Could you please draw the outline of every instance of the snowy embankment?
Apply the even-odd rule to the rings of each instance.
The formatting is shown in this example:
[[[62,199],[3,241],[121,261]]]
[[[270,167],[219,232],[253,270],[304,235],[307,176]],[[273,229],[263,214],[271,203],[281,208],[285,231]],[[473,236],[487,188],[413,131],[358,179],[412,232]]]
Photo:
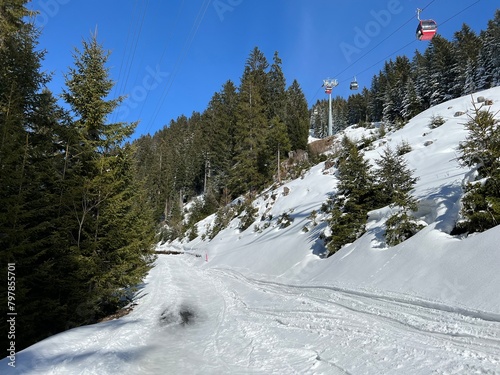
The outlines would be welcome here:
[[[471,112],[471,97],[452,100],[427,110],[410,121],[404,128],[378,140],[375,148],[365,154],[371,160],[378,158],[386,144],[394,148],[404,140],[413,150],[405,155],[418,180],[414,193],[419,200],[419,218],[428,225],[414,237],[395,247],[386,247],[383,236],[383,223],[390,213],[388,208],[372,211],[365,235],[329,258],[318,256],[326,250],[318,236],[326,227],[319,213],[321,205],[336,188],[334,169],[325,169],[324,162],[312,168],[303,177],[259,196],[254,203],[259,211],[255,224],[240,233],[237,219],[211,241],[202,241],[200,237],[191,242],[159,246],[158,250],[176,249],[199,255],[160,255],[136,298],[137,306],[129,315],[116,320],[71,330],[54,336],[16,354],[16,368],[8,367],[8,358],[0,362],[1,374],[273,374],[500,374],[500,249],[500,226],[461,240],[448,234],[458,216],[462,183],[469,178],[471,172],[458,166],[456,146],[465,138],[466,115],[455,116],[456,112]],[[493,100],[492,111],[500,111],[500,87],[475,94]],[[441,115],[447,122],[435,130],[428,127],[433,115]],[[346,132],[353,138],[370,135],[370,130],[349,128]],[[281,228],[277,220],[285,213],[294,220],[288,227]],[[199,223],[198,233],[203,234],[214,220],[213,216]],[[314,225],[312,211],[318,212]]]
[[[264,195],[255,202],[260,209],[256,224],[263,228],[264,223],[258,221],[263,214],[272,215],[274,219],[268,228],[257,234],[252,226],[241,234],[237,229],[237,221],[208,243],[197,240],[182,246],[208,255],[210,262],[205,266],[236,268],[249,275],[256,275],[267,280],[278,280],[296,284],[335,285],[350,289],[367,289],[395,293],[474,311],[483,311],[496,316],[500,315],[500,271],[500,250],[498,244],[500,237],[500,226],[462,240],[449,235],[459,215],[462,184],[470,178],[470,170],[459,167],[457,146],[467,135],[464,124],[473,110],[471,96],[455,99],[428,109],[414,118],[402,129],[390,134],[376,142],[377,147],[364,155],[372,161],[379,158],[387,144],[394,149],[403,142],[408,143],[412,150],[404,156],[418,179],[414,193],[420,202],[418,216],[429,225],[414,237],[397,246],[388,248],[383,241],[383,223],[390,213],[388,208],[371,212],[367,234],[328,259],[321,259],[314,255],[324,250],[317,234],[326,227],[324,223],[313,228],[309,216],[313,210],[318,211],[335,187],[334,169],[324,171],[324,163],[313,167],[304,178],[287,183],[288,195],[284,197],[284,187]],[[480,96],[493,100],[493,106],[486,106],[495,114],[500,110],[500,87],[473,94],[475,99]],[[346,133],[354,139],[369,137],[374,130],[348,128]],[[288,227],[280,230],[276,224],[276,218],[287,212],[295,221]],[[432,117],[440,115],[447,121],[440,127],[433,129],[429,127]],[[211,218],[199,224],[199,233],[203,233]],[[302,229],[307,225],[311,230],[305,234]]]

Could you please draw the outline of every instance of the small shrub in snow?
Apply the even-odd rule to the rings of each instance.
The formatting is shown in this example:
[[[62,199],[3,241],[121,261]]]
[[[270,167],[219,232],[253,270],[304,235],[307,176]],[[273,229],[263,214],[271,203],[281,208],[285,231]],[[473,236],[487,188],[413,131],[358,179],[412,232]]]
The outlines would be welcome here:
[[[412,148],[410,144],[406,141],[402,141],[399,145],[396,146],[396,154],[399,156],[401,156],[412,151]]]
[[[313,210],[309,216],[308,217],[309,220],[311,220],[313,226],[316,226],[317,224],[316,220],[317,218],[317,214],[316,210]]]
[[[208,234],[209,239],[213,239],[220,231],[226,228],[234,217],[235,217],[236,213],[233,207],[229,206],[224,206],[217,211],[214,221],[213,225]]]
[[[240,217],[240,224],[237,228],[243,231],[250,227],[255,221],[255,217],[258,211],[258,209],[254,207],[253,206],[251,201],[250,200],[246,200],[244,204],[243,203],[244,209]]]
[[[420,231],[424,226],[418,223],[415,218],[411,216],[405,211],[400,211],[389,218],[386,222],[386,241],[389,246],[394,246],[405,241]]]
[[[430,121],[429,127],[432,129],[442,126],[446,121],[441,115],[436,115],[438,116],[433,115],[431,118],[431,123]]]
[[[284,213],[278,218],[277,223],[281,229],[285,228],[289,226],[293,223],[294,219],[288,214],[290,213]]]

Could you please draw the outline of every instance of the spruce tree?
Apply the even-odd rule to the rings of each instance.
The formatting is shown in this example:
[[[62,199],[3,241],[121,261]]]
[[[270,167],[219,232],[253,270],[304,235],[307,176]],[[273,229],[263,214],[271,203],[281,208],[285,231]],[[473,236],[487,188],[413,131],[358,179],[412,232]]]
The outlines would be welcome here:
[[[290,142],[290,148],[293,150],[306,150],[307,148],[309,132],[309,114],[307,101],[303,92],[297,80],[294,80],[290,86],[286,91],[286,112],[284,120],[286,125]]]
[[[470,77],[470,73],[466,73],[471,67],[476,65],[477,59],[481,45],[480,39],[468,25],[464,23],[460,31],[454,33],[453,47],[456,57],[455,66],[451,67],[454,75],[454,83],[452,89],[453,97],[458,97],[465,94],[472,93],[471,82],[466,82],[469,74]]]
[[[367,215],[368,211],[373,208],[374,190],[374,179],[369,166],[368,161],[364,159],[363,154],[359,151],[354,143],[345,136],[342,140],[342,149],[338,161],[338,167],[337,176],[339,181],[336,194],[331,203],[331,207],[329,223],[331,232],[331,236],[327,245],[330,256],[346,244],[353,242],[364,233]]]
[[[13,1],[0,3],[0,202],[0,243],[5,261],[16,264],[16,304],[19,314],[16,318],[19,329],[16,333],[16,350],[20,350],[49,335],[63,329],[67,316],[64,297],[68,291],[65,284],[59,290],[57,286],[65,281],[64,267],[70,262],[65,262],[65,241],[59,243],[61,218],[66,214],[60,208],[62,172],[64,172],[63,145],[66,138],[64,112],[56,105],[52,94],[43,88],[50,78],[40,68],[44,53],[37,50],[38,34],[33,25],[25,19],[30,13],[25,7],[26,1]],[[7,338],[4,320],[1,325],[2,337]],[[7,301],[6,291],[2,287],[1,294],[2,300]]]
[[[266,147],[266,132],[268,128],[268,120],[266,116],[267,109],[264,100],[267,88],[267,73],[268,63],[262,52],[256,47],[251,53],[246,63],[239,91],[237,118],[235,133],[235,153],[229,186],[233,194],[237,195],[251,191],[256,191],[264,185],[268,171]]]
[[[232,160],[234,156],[236,119],[237,97],[236,87],[232,81],[227,81],[223,86],[220,92],[215,93],[209,103],[207,108],[203,114],[204,119],[202,128],[204,143],[204,153],[206,157],[209,179],[208,183],[211,188],[218,192],[227,186]]]
[[[412,216],[411,212],[417,210],[417,203],[410,193],[418,179],[412,176],[412,172],[407,166],[406,162],[401,155],[387,147],[384,151],[380,158],[376,161],[378,168],[375,172],[378,187],[377,191],[379,198],[378,206],[383,206],[388,204],[394,209],[398,211],[386,220],[386,241],[389,246],[393,246],[409,238],[419,231],[422,228]]]
[[[267,109],[266,114],[268,120],[278,117],[280,121],[285,121],[285,112],[287,103],[286,86],[286,81],[281,66],[282,62],[276,50],[273,57],[273,61],[267,74],[267,89],[263,98],[266,104]]]
[[[79,166],[81,183],[73,189],[73,212],[76,219],[74,235],[75,241],[73,248],[77,253],[80,268],[74,275],[81,288],[75,295],[83,301],[80,311],[79,322],[89,322],[117,308],[117,300],[126,288],[132,287],[144,275],[149,263],[148,255],[150,250],[152,237],[146,233],[152,233],[153,226],[147,209],[140,210],[136,206],[142,192],[133,181],[132,149],[123,146],[124,141],[131,135],[136,124],[120,123],[108,123],[107,119],[120,103],[123,98],[107,99],[113,86],[106,63],[109,55],[97,41],[97,37],[94,33],[88,41],[83,40],[83,51],[75,50],[75,67],[71,68],[66,77],[67,90],[62,94],[75,116],[74,124],[79,136],[75,147],[79,152],[73,155],[71,162]],[[130,220],[131,217],[142,217],[142,220]],[[136,227],[145,223],[149,223],[143,228]]]
[[[489,110],[485,110],[474,104],[474,113],[465,125],[469,133],[465,141],[460,144],[459,149],[461,153],[460,160],[462,165],[474,168],[477,172],[477,180],[469,182],[464,186],[464,194],[462,198],[462,211],[463,219],[457,224],[456,233],[464,232],[468,233],[484,231],[500,223],[500,130],[495,114]]]

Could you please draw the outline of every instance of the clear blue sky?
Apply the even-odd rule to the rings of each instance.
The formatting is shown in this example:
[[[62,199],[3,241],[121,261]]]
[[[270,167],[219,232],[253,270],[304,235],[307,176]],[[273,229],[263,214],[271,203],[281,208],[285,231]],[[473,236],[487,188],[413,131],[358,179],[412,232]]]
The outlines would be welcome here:
[[[73,64],[72,51],[97,28],[99,41],[112,52],[109,62],[112,79],[117,81],[113,95],[129,95],[128,99],[109,120],[116,121],[140,121],[135,136],[155,132],[182,114],[190,116],[193,111],[203,111],[214,93],[230,78],[238,86],[248,54],[256,46],[260,48],[271,63],[274,51],[278,51],[283,62],[282,66],[288,85],[296,78],[303,90],[310,105],[326,96],[320,87],[324,78],[336,78],[339,82],[332,95],[349,96],[349,82],[355,75],[361,87],[370,85],[371,79],[383,66],[383,60],[400,55],[413,56],[415,49],[424,50],[428,43],[415,40],[416,8],[424,8],[421,18],[431,18],[437,21],[439,34],[450,40],[464,22],[477,32],[484,29],[498,7],[497,0],[362,0],[122,0],[33,0],[29,6],[40,11],[35,23],[41,27],[40,47],[47,51],[43,68],[53,73],[53,79],[49,86],[55,94],[60,94],[64,85],[64,75]]]

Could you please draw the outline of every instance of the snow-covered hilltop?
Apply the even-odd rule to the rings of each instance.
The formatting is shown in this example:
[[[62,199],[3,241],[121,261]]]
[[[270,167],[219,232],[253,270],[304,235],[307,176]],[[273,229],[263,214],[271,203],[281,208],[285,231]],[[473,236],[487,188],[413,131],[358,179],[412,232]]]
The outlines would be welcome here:
[[[470,178],[470,170],[459,166],[457,146],[467,135],[464,125],[472,108],[472,97],[462,97],[440,104],[419,114],[403,128],[378,140],[364,156],[372,161],[378,158],[385,147],[408,143],[412,151],[404,155],[418,180],[413,193],[419,202],[418,217],[427,225],[419,233],[397,246],[389,247],[384,243],[384,221],[390,214],[388,207],[370,212],[366,234],[328,258],[320,256],[325,250],[319,234],[326,229],[326,223],[310,213],[318,212],[337,184],[333,166],[326,170],[324,162],[314,166],[304,176],[260,195],[253,204],[258,210],[256,222],[243,231],[238,230],[239,222],[236,218],[210,241],[204,235],[213,223],[214,215],[198,223],[198,237],[191,242],[161,245],[158,250],[174,249],[186,251],[185,256],[160,255],[136,298],[137,306],[130,314],[117,320],[75,329],[53,336],[18,353],[15,368],[9,367],[7,357],[0,364],[3,374],[347,374],[500,374],[500,250],[500,226],[465,238],[449,235],[459,215],[463,182]],[[500,112],[500,87],[473,94],[492,100],[491,112]],[[373,129],[348,128],[345,134],[354,139],[368,137]],[[439,127],[431,129],[429,124],[437,114],[447,120]]]

